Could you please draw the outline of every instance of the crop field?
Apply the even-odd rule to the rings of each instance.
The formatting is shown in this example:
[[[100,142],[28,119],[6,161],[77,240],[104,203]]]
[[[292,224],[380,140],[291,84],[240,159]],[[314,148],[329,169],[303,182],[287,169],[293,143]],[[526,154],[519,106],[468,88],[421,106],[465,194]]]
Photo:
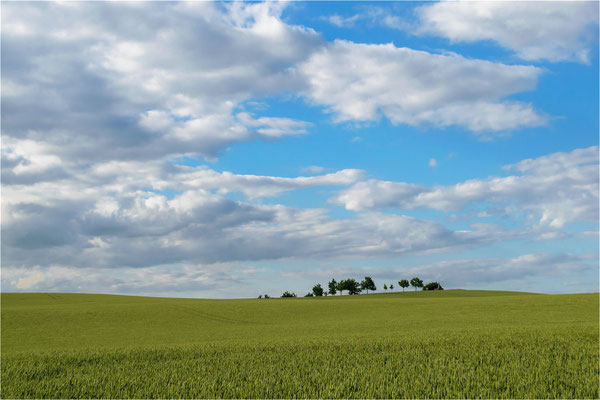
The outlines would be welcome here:
[[[450,290],[315,298],[228,300],[201,300],[77,294],[2,294],[1,398],[594,398],[599,398],[599,346],[598,294],[544,295],[522,293]]]

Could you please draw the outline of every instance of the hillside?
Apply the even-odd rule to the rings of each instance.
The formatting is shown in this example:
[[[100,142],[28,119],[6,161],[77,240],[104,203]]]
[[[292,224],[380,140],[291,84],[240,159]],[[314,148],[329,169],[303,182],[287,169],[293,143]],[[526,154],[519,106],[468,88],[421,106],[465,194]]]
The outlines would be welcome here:
[[[2,293],[2,397],[393,397],[559,397],[598,398],[598,294],[544,295],[525,293],[451,290],[440,292],[417,292],[318,298],[228,300],[182,299],[80,294]]]

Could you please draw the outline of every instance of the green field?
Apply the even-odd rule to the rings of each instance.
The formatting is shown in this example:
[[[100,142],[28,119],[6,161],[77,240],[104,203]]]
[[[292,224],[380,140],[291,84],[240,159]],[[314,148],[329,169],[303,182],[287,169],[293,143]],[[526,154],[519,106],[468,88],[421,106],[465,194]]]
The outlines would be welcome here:
[[[2,293],[1,398],[590,398],[599,399],[599,294],[543,295],[522,293],[450,290],[317,298],[229,300],[201,300],[77,294],[30,294]]]

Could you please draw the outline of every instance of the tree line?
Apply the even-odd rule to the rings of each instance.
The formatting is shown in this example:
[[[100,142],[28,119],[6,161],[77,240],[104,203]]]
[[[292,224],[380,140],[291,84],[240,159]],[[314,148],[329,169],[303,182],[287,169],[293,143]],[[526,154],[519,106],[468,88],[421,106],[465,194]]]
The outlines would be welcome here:
[[[314,285],[311,292],[309,292],[303,297],[318,297],[330,295],[335,295],[339,292],[341,296],[345,290],[350,295],[355,295],[363,292],[376,291],[377,288],[372,278],[367,276],[360,282],[352,278],[340,280],[339,282],[334,279],[327,283],[327,291],[322,287],[320,283]],[[444,290],[439,282],[431,282],[425,285],[419,277],[414,277],[409,281],[405,279],[398,281],[398,286],[403,288],[403,291],[410,286],[414,287],[416,291],[419,287],[423,290]],[[294,292],[285,291],[280,297],[284,298],[297,297]],[[384,291],[388,289],[393,290],[395,284],[391,283],[388,287],[387,283],[383,285]],[[265,293],[264,298],[271,298]],[[258,297],[263,298],[263,294]]]

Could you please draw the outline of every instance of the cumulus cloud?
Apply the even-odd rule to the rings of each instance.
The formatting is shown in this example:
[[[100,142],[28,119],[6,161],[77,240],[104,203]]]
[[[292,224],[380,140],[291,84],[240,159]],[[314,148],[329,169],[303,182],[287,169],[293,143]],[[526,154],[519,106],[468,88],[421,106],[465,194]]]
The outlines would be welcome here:
[[[520,215],[527,212],[533,214],[540,223],[559,228],[567,223],[577,221],[598,221],[598,146],[585,149],[579,149],[566,153],[557,153],[533,159],[528,159],[504,168],[509,171],[518,171],[520,175],[469,180],[452,186],[425,187],[417,184],[374,180],[360,182],[341,192],[333,201],[344,206],[350,210],[374,210],[390,208],[402,209],[429,208],[445,211],[457,211],[472,203],[489,203],[505,205],[506,213]]]
[[[546,118],[529,104],[502,100],[514,94],[533,89],[542,70],[531,66],[512,66],[466,58],[453,54],[440,55],[387,45],[364,45],[341,41],[328,44],[313,30],[283,22],[284,2],[251,3],[171,2],[137,3],[17,2],[2,4],[2,287],[10,290],[95,291],[150,294],[154,291],[205,290],[207,282],[238,279],[254,271],[235,262],[285,259],[327,259],[353,257],[395,257],[410,254],[429,254],[484,245],[520,235],[491,224],[475,224],[457,232],[437,222],[377,212],[389,192],[365,207],[365,199],[352,195],[340,201],[350,209],[373,211],[346,218],[333,218],[322,209],[305,209],[263,204],[260,200],[303,188],[355,185],[343,193],[368,192],[373,181],[362,182],[364,171],[349,169],[328,172],[314,165],[308,171],[317,175],[292,177],[252,175],[169,163],[185,154],[212,159],[231,144],[257,139],[274,140],[306,134],[311,128],[310,122],[270,114],[257,102],[274,95],[299,94],[333,112],[337,121],[371,121],[383,116],[398,124],[445,126],[457,125],[481,134],[544,124]],[[399,190],[409,196],[432,195],[426,203],[444,209],[473,200],[461,200],[463,189],[454,201],[414,184],[402,184]],[[583,197],[566,210],[559,210],[559,198],[549,212],[548,221],[558,224],[591,212],[589,207],[577,208]],[[551,172],[553,160],[546,164],[522,162],[513,167],[523,178]],[[579,164],[575,162],[570,182],[579,182]],[[535,203],[517,199],[536,210]],[[394,183],[380,183],[397,190]]]
[[[198,154],[212,158],[230,144],[256,138],[271,139],[307,133],[308,123],[287,118],[249,114],[236,108],[243,100],[294,91],[304,84],[291,67],[304,59],[321,44],[320,36],[310,29],[285,24],[280,19],[285,3],[226,4],[202,3],[148,3],[143,5],[128,3],[15,3],[3,7],[2,26],[3,48],[2,85],[8,89],[2,93],[3,136],[29,140],[55,146],[56,156],[92,160],[123,159],[154,159],[175,154]],[[132,20],[144,22],[131,25]]]
[[[479,60],[468,59],[457,54],[437,54],[397,47],[392,44],[378,45],[360,44],[337,40],[311,56],[307,61],[300,65],[299,70],[308,80],[310,87],[306,94],[315,103],[327,106],[335,115],[335,121],[372,121],[384,116],[395,124],[404,123],[412,125],[429,124],[440,127],[455,125],[462,126],[476,133],[503,131],[524,127],[544,125],[547,119],[529,104],[511,101],[501,101],[504,97],[535,88],[541,69],[531,66],[508,65]]]
[[[488,1],[482,2],[456,1],[430,3],[418,8],[417,13],[421,21],[418,33],[438,35],[455,42],[472,42],[486,40],[494,41],[503,47],[515,52],[517,56],[525,60],[572,61],[587,63],[594,43],[597,39],[598,23],[598,2],[591,1],[555,2],[540,2]]]
[[[43,177],[43,168],[35,181],[23,179],[15,171],[29,162],[26,156],[15,156],[25,144],[13,139],[3,149],[7,167],[2,172],[14,180],[3,186],[2,213],[2,236],[3,266],[46,266],[144,267],[173,263],[202,264],[234,261],[308,257],[335,257],[385,255],[434,252],[449,248],[474,246],[496,240],[502,235],[476,226],[470,231],[454,232],[437,223],[398,216],[388,216],[376,213],[355,219],[331,220],[323,210],[314,209],[300,210],[279,205],[263,205],[231,200],[224,196],[229,192],[240,192],[250,199],[279,195],[287,191],[318,186],[351,185],[363,177],[362,171],[349,169],[316,176],[288,178],[283,177],[244,175],[215,171],[204,166],[195,167],[167,164],[162,162],[118,161],[91,164],[84,170],[79,162],[61,162],[65,177],[55,178]],[[43,158],[45,147],[40,147],[35,155]]]
[[[508,259],[466,259],[447,261],[405,269],[404,272],[410,275],[419,275],[428,280],[445,282],[452,287],[459,287],[463,285],[486,284],[515,280],[525,278],[566,276],[594,268],[588,257],[580,255],[543,253],[532,253]]]
[[[11,266],[55,265],[97,267],[142,267],[173,263],[208,263],[289,258],[317,259],[324,258],[386,256],[409,254],[424,254],[481,245],[505,238],[506,232],[482,226],[474,226],[471,230],[455,232],[438,223],[406,217],[374,213],[351,219],[330,219],[323,210],[314,209],[300,210],[279,205],[271,206],[235,202],[203,190],[189,190],[170,199],[160,194],[140,191],[110,196],[99,196],[92,193],[79,201],[44,198],[45,205],[26,200],[12,206],[3,204],[2,244],[4,265]]]
[[[244,289],[243,268],[232,264],[217,264],[213,265],[165,265],[153,267],[133,268],[88,268],[84,269],[75,267],[61,266],[23,268],[3,267],[2,274],[2,290],[33,292],[68,292],[116,294],[128,294],[158,296],[185,296],[222,297],[227,286],[236,285],[242,294],[247,293]]]

